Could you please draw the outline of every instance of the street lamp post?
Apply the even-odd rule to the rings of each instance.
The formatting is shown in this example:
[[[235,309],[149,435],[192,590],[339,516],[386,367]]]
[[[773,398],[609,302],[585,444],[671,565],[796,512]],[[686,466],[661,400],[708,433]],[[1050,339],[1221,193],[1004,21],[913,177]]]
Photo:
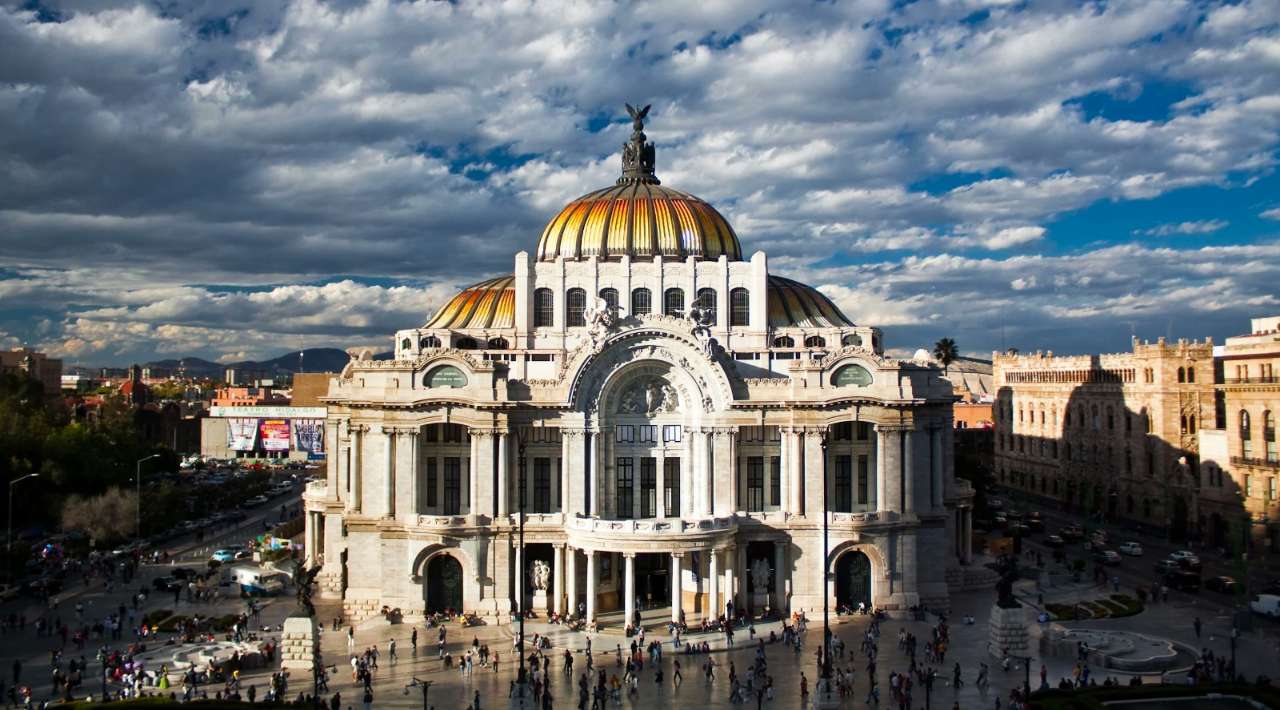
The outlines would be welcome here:
[[[411,688],[421,688],[423,701],[423,710],[428,710],[428,697],[429,689],[434,681],[429,680],[423,681],[414,676],[411,681],[404,689],[404,694],[408,695]]]
[[[160,457],[160,454],[153,454],[140,459],[136,463],[135,479],[136,487],[136,524],[135,533],[138,540],[141,540],[141,464],[146,461]]]
[[[12,527],[14,486],[20,482],[27,479],[38,477],[39,473],[30,473],[12,480],[9,483],[8,510],[5,554],[6,570],[6,584],[11,584]]]
[[[829,587],[831,576],[829,565],[829,519],[828,510],[829,472],[827,463],[828,431],[824,428],[818,433],[822,459],[821,463],[822,477],[822,529],[823,629],[822,658],[819,678],[813,700],[813,708],[839,707],[839,699],[832,695],[831,688],[830,648],[831,634],[829,622]]]
[[[517,681],[512,694],[512,707],[525,707],[528,690],[524,649],[525,634],[524,629],[525,619],[524,596],[524,576],[526,566],[524,536],[526,496],[526,454],[527,432],[523,427],[517,431],[518,455],[518,513],[519,517],[518,534],[518,556],[519,564],[516,570],[517,577],[516,581],[518,622],[518,641],[519,665]]]

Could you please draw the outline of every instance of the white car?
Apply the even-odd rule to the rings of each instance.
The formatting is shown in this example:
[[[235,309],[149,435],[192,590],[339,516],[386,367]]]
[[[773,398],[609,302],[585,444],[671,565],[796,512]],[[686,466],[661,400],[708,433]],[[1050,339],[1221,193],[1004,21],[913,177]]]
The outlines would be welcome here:
[[[1004,503],[1001,499],[997,498],[990,498],[987,503],[988,507],[993,510],[999,510],[1004,507]]]
[[[1145,553],[1142,547],[1138,542],[1133,541],[1130,541],[1119,544],[1118,548],[1119,552],[1125,555],[1132,556],[1141,556]]]
[[[1250,602],[1250,610],[1254,613],[1262,614],[1274,618],[1280,618],[1280,596],[1268,594],[1263,594],[1259,595],[1255,595]]]
[[[1187,550],[1178,550],[1169,554],[1169,559],[1178,560],[1184,560],[1182,559],[1193,560],[1198,559],[1198,556],[1194,552]]]

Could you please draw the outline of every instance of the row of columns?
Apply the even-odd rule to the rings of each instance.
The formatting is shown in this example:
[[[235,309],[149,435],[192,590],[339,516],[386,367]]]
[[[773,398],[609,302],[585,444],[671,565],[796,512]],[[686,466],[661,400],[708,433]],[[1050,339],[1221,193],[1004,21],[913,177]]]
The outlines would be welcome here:
[[[867,491],[869,508],[915,515],[918,504],[933,511],[944,505],[946,472],[943,428],[921,430],[906,426],[877,424],[875,429],[876,445],[869,472],[876,478]],[[347,510],[385,517],[418,513],[418,428],[384,426],[379,433],[382,456],[375,474],[380,477],[381,494],[375,502],[364,501],[364,452],[372,428],[366,425],[349,425],[347,445],[339,447],[329,470],[331,496],[343,490]],[[680,469],[680,511],[665,511],[665,458],[656,456],[656,516],[728,516],[740,509],[736,427],[710,427],[689,430]],[[558,497],[567,503],[568,512],[599,516],[613,508],[614,481],[602,480],[601,470],[615,476],[614,467],[600,451],[600,435],[584,429],[563,428]],[[471,427],[467,503],[470,514],[506,516],[514,509],[509,493],[511,446],[507,431]],[[783,509],[799,514],[823,510],[821,427],[783,427],[780,436],[780,492]],[[917,470],[928,471],[928,476],[906,475]],[[492,490],[495,466],[498,490]]]
[[[742,579],[743,600],[746,604],[746,557],[733,546],[707,551],[707,610],[718,616],[725,613],[728,600],[732,598],[736,580]],[[575,613],[578,595],[577,550],[565,544],[555,544],[553,548],[551,611],[558,614]],[[679,622],[683,612],[684,552],[670,552],[670,617],[672,622]],[[621,592],[625,623],[632,623],[635,616],[636,583],[635,570],[635,552],[623,552],[623,586]],[[586,562],[585,618],[589,622],[596,620],[596,600],[598,595],[597,550],[583,549]],[[786,607],[788,574],[786,543],[775,543],[773,604],[780,608]],[[527,572],[522,550],[518,546],[514,549],[516,574],[515,589],[517,604],[523,604],[526,597],[525,579]]]

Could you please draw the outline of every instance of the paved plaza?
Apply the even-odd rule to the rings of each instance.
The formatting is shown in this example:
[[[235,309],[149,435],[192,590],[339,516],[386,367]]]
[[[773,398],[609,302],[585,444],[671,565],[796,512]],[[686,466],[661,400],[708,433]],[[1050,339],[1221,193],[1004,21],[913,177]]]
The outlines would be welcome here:
[[[432,708],[461,710],[471,704],[478,690],[482,708],[506,707],[508,690],[517,670],[512,629],[505,626],[464,627],[447,623],[447,650],[456,660],[476,641],[499,654],[498,670],[477,667],[471,675],[445,668],[435,649],[437,631],[418,625],[419,645],[416,654],[410,646],[410,624],[389,625],[379,619],[357,626],[353,647],[358,651],[374,645],[380,650],[379,667],[373,683],[374,707],[421,708],[422,694],[418,689],[404,690],[414,678],[432,682],[427,701]],[[743,679],[754,658],[754,645],[745,630],[736,635],[734,647],[726,650],[722,634],[688,634],[687,642],[708,641],[713,652],[707,656],[674,654],[666,633],[649,633],[647,640],[662,640],[664,683],[656,684],[653,666],[647,663],[640,677],[638,695],[610,703],[610,707],[730,707],[730,666]],[[1022,684],[1025,674],[1019,662],[1006,673],[986,653],[986,619],[994,595],[986,590],[955,594],[950,622],[952,647],[938,672],[930,707],[994,708],[997,697],[1007,706],[1008,690]],[[1202,603],[1189,595],[1175,595],[1168,604],[1156,605],[1136,617],[1072,625],[1130,629],[1162,635],[1229,655],[1226,617],[1207,615]],[[779,643],[766,645],[767,672],[774,680],[775,696],[769,707],[798,708],[802,674],[812,689],[816,676],[816,651],[821,639],[821,619],[812,619],[800,653]],[[554,708],[577,707],[577,677],[585,668],[586,634],[530,621],[525,634],[547,634],[551,644],[550,684]],[[34,685],[36,698],[50,698],[48,683],[50,652],[61,644],[57,637],[36,638],[31,622],[25,631],[11,632],[0,640],[6,672],[17,657],[23,662],[23,681]],[[361,688],[351,681],[346,627],[332,632],[329,622],[337,607],[321,604],[317,616],[326,623],[321,642],[326,665],[334,668],[327,697],[340,692],[342,707],[361,707]],[[906,671],[910,660],[896,642],[900,627],[917,636],[922,650],[937,619],[931,616],[927,622],[889,620],[882,622],[876,673],[882,692],[880,706],[890,707],[886,683],[891,671]],[[88,622],[128,600],[118,584],[110,594],[97,581],[88,588],[71,586],[46,613],[72,624],[79,603]],[[855,671],[855,692],[844,705],[863,708],[868,689],[866,656],[858,650],[870,618],[861,616],[835,620],[832,629],[848,650],[836,665]],[[1250,632],[1241,637],[1238,655],[1245,675],[1274,673],[1278,647],[1270,633]],[[617,649],[629,643],[619,634],[591,634],[595,667],[623,676],[616,662]],[[215,602],[177,605],[181,613],[228,614],[244,608],[241,600],[228,598]],[[267,600],[260,624],[275,629],[294,608],[291,596]],[[242,692],[253,684],[260,700],[266,691],[271,667],[244,672]],[[1049,683],[1071,673],[1071,659],[1046,659]],[[29,622],[41,614],[41,607],[27,600],[7,603],[5,611],[25,614]],[[166,570],[165,565],[146,565],[129,591],[135,591]],[[979,690],[974,683],[980,661],[991,666],[991,687]],[[142,609],[173,608],[172,596],[152,594]],[[89,663],[86,678],[97,679],[96,643],[91,642],[83,653]],[[289,697],[310,691],[310,678],[290,677]],[[99,681],[86,680],[75,696],[99,695]],[[1204,620],[1203,638],[1197,643],[1189,620],[1199,614]],[[708,657],[716,663],[715,678],[708,683],[700,671]],[[779,622],[757,625],[759,639],[781,630]],[[564,649],[573,652],[573,678],[562,673]],[[956,690],[951,682],[955,662],[961,663],[964,685]],[[393,664],[388,657],[388,642],[396,639],[399,659]],[[682,665],[683,683],[673,682],[673,666],[677,657]],[[1023,599],[1034,603],[1034,590],[1023,582]],[[923,688],[915,693],[913,707],[925,707]],[[1039,658],[1032,665],[1032,685],[1038,685]],[[976,618],[973,626],[962,623],[967,614]],[[212,697],[220,686],[206,687]],[[179,677],[171,678],[179,693]],[[191,560],[204,552],[193,549]],[[278,631],[263,636],[278,639]],[[68,659],[81,653],[68,651]]]

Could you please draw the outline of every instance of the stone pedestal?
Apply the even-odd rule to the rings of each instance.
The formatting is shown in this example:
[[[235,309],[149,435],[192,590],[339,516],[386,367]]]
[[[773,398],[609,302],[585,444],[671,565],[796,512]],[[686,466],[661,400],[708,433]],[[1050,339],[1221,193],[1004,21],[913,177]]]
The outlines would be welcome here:
[[[988,653],[995,658],[1001,658],[1007,654],[1013,656],[1029,656],[1028,609],[1020,605],[1015,608],[1005,608],[998,605],[993,605],[989,622],[989,632]]]
[[[751,610],[754,615],[763,615],[767,609],[772,609],[773,607],[770,602],[771,595],[767,592],[756,592],[751,595]]]
[[[320,636],[318,625],[315,618],[300,616],[290,616],[285,620],[279,649],[282,670],[303,671],[309,674],[313,671],[316,660],[319,656]],[[310,687],[309,680],[301,687]]]
[[[815,680],[814,691],[810,697],[810,707],[814,710],[832,710],[842,707],[839,694],[836,690],[833,683],[820,677]]]
[[[535,590],[533,594],[532,605],[532,609],[539,617],[544,618],[547,616],[549,608],[549,598],[546,590]]]

